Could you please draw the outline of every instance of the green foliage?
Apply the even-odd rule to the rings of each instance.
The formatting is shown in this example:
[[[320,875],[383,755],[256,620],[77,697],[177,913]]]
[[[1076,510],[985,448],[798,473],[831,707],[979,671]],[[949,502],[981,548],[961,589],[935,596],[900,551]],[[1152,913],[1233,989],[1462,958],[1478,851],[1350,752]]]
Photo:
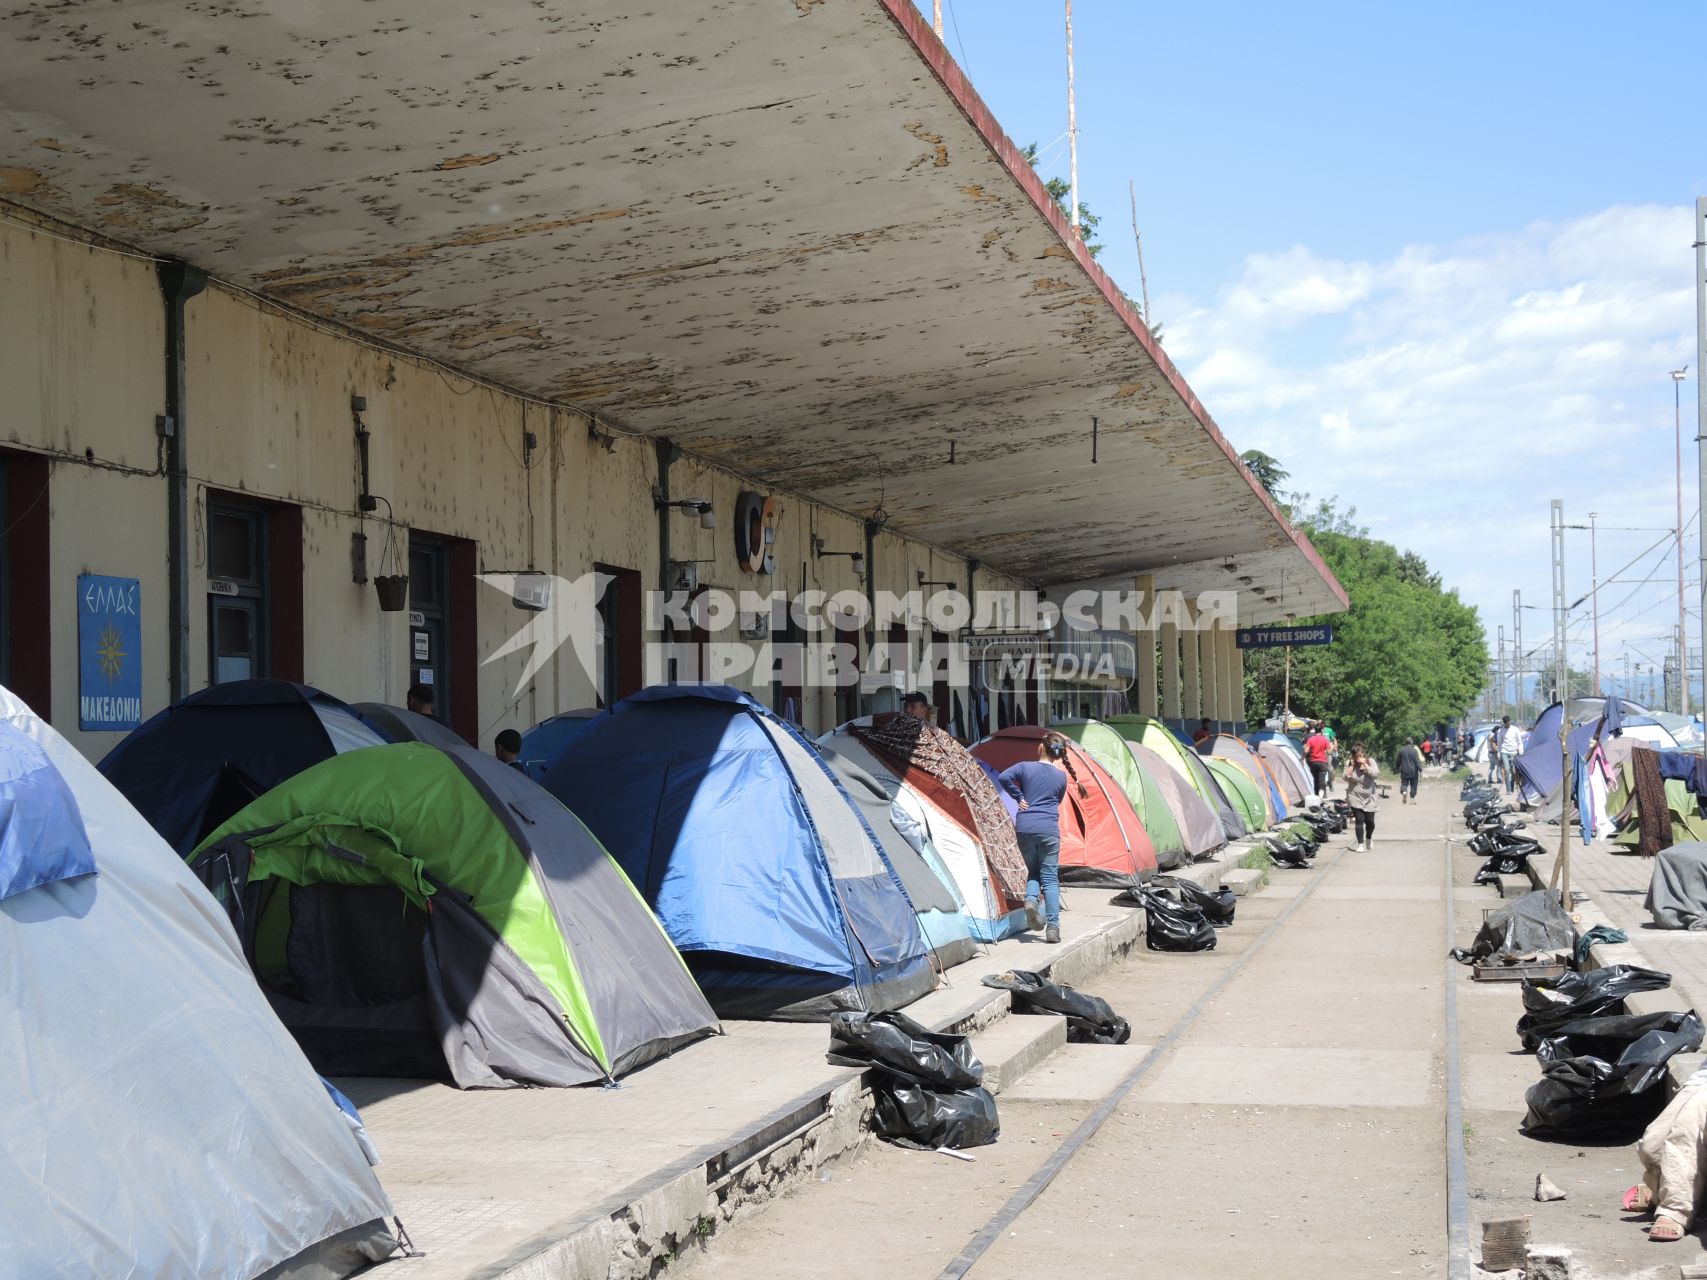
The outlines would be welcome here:
[[[1372,539],[1355,521],[1355,509],[1340,512],[1335,501],[1298,497],[1291,504],[1294,515],[1349,595],[1348,612],[1298,622],[1332,624],[1336,634],[1332,645],[1295,650],[1292,663],[1291,704],[1298,713],[1332,724],[1342,742],[1365,741],[1379,754],[1391,757],[1406,736],[1423,736],[1439,722],[1456,718],[1474,703],[1482,689],[1487,671],[1486,639],[1477,614],[1442,584],[1420,556]],[[1281,649],[1247,653],[1246,702],[1249,722],[1261,723],[1283,696],[1285,654]]]
[[[1248,450],[1240,454],[1240,460],[1276,502],[1283,501],[1280,485],[1291,476],[1274,457],[1260,450]]]
[[[1088,206],[1082,200],[1078,206],[1081,239],[1092,257],[1097,257],[1103,249],[1103,244],[1093,242],[1094,233],[1101,220],[1100,216],[1093,214]],[[1071,219],[1068,203],[1071,188],[1067,181],[1058,177],[1051,177],[1044,182],[1045,189],[1064,218]],[[1038,146],[1034,141],[1022,149],[1022,156],[1035,168],[1038,157]]]

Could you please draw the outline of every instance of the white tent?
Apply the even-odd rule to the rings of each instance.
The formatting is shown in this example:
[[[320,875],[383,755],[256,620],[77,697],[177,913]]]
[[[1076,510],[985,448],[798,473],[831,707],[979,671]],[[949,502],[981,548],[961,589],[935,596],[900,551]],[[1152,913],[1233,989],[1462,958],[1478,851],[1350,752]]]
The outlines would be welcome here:
[[[87,1278],[192,1276],[233,1280],[342,1277],[391,1253],[390,1206],[351,1127],[259,990],[225,913],[172,850],[100,774],[10,692],[0,688],[0,971],[6,978],[0,1018],[0,1269],[15,1277]]]

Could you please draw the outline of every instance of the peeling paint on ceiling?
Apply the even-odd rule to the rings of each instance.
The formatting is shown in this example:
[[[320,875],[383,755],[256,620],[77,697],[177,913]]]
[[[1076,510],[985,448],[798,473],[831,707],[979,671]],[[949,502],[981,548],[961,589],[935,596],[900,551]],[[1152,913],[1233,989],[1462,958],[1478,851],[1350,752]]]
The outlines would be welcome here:
[[[157,253],[179,256],[240,285],[534,395],[572,400],[737,468],[851,510],[891,512],[890,526],[1044,583],[1154,570],[1183,580],[1241,554],[1261,573],[1253,600],[1287,579],[1286,611],[1338,608],[1332,585],[1273,515],[1052,227],[880,0],[710,0],[648,9],[610,0],[502,0],[478,8],[435,0],[295,8],[244,0],[61,0],[0,10],[0,197]]]

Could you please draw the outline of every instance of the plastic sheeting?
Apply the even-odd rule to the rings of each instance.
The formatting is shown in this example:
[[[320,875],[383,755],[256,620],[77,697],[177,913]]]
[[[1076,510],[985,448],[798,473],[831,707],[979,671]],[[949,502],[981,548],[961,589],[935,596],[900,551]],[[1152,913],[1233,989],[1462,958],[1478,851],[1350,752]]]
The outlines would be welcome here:
[[[1543,1065],[1543,1078],[1526,1092],[1527,1114],[1520,1128],[1529,1136],[1634,1140],[1665,1105],[1666,1062],[1678,1053],[1695,1051],[1702,1042],[1703,1026],[1697,1014],[1673,1011],[1639,1017],[1623,1016],[1590,1018],[1561,1026],[1540,1043],[1537,1054]]]
[[[0,1238],[9,1275],[75,1280],[146,1280],[167,1275],[250,1279],[333,1237],[353,1233],[341,1255],[377,1259],[391,1247],[382,1223],[390,1205],[345,1119],[259,991],[224,913],[169,848],[93,767],[9,692],[0,691],[0,722],[35,741],[74,796],[101,874],[45,884],[0,903],[0,954],[5,956],[8,998],[0,1007],[0,1072],[8,1093],[0,1112]]]
[[[1470,949],[1453,949],[1452,956],[1463,964],[1498,956],[1515,957],[1539,953],[1570,952],[1574,939],[1574,927],[1569,916],[1560,905],[1557,894],[1547,890],[1535,890],[1490,914],[1483,923]]]
[[[74,799],[43,750],[24,733],[0,723],[0,901],[22,894],[43,885],[96,873],[96,863]]]

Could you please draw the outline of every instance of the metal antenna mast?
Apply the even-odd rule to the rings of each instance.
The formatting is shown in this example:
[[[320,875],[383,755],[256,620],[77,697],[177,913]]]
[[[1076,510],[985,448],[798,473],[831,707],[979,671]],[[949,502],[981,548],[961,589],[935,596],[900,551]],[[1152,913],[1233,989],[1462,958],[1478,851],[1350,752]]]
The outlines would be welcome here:
[[[1081,238],[1079,198],[1077,138],[1074,71],[1072,14],[1072,0],[1065,0],[1068,107],[1068,134],[1070,157],[1070,175],[1069,210],[1070,222],[1075,238]]]
[[[1567,609],[1564,558],[1564,521],[1562,500],[1554,499],[1552,503],[1552,566],[1555,699],[1568,702],[1568,668],[1565,636]]]

